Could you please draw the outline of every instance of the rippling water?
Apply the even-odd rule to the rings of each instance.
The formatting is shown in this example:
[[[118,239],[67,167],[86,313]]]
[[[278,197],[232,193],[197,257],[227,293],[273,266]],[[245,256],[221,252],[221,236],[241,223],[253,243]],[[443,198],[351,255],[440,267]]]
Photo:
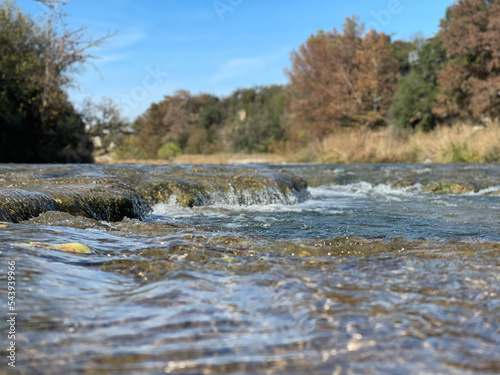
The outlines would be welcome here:
[[[466,166],[327,165],[323,166],[271,166],[297,174],[310,182],[311,199],[290,206],[277,204],[244,206],[221,204],[191,208],[158,203],[144,220],[127,219],[116,223],[101,222],[51,211],[19,224],[5,224],[0,230],[0,243],[3,285],[6,290],[7,262],[15,260],[17,284],[16,367],[20,373],[72,373],[281,374],[500,374],[500,196],[500,165]],[[473,183],[477,192],[456,195],[424,193],[428,179]],[[73,254],[29,246],[30,242],[54,243],[79,242],[90,247],[91,255]],[[1,324],[4,345],[8,345],[6,317]],[[0,371],[7,369],[5,357]]]

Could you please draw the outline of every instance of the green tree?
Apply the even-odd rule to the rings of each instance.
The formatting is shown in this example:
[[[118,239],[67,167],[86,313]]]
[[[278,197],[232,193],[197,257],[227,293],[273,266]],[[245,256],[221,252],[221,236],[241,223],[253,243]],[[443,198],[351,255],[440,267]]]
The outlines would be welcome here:
[[[177,144],[172,142],[169,142],[161,147],[158,151],[157,153],[158,159],[167,160],[168,160],[176,156],[181,154],[182,152]]]
[[[150,158],[168,155],[163,146],[167,144],[169,151],[174,143],[183,152],[193,154],[208,154],[220,151],[235,152],[267,152],[275,148],[278,143],[283,141],[286,132],[287,124],[285,112],[286,92],[284,86],[272,85],[236,90],[228,97],[220,98],[204,93],[193,96],[185,91],[178,91],[172,96],[166,96],[163,101],[151,105],[149,109],[134,122],[135,135],[124,140],[129,150],[137,146]]]
[[[156,158],[158,149],[163,145],[170,142],[176,143],[181,149],[186,147],[189,138],[193,131],[199,124],[199,114],[205,106],[212,104],[217,100],[212,95],[204,94],[193,96],[187,91],[183,90],[179,90],[170,96],[165,96],[161,102],[152,104],[145,113],[137,118],[133,125],[139,147],[146,152],[149,158]]]
[[[413,65],[409,74],[400,78],[389,112],[389,115],[393,120],[397,126],[404,128],[416,128],[426,131],[434,128],[438,119],[434,112],[437,101],[436,99],[439,92],[438,76],[440,71],[446,62],[446,52],[442,44],[440,36],[438,35],[423,44],[419,53],[419,62]]]
[[[267,152],[283,139],[285,135],[287,127],[285,112],[286,92],[284,87],[280,85],[270,85],[235,91],[231,97],[227,99],[227,111],[226,120],[224,124],[223,141],[228,150],[240,152]]]
[[[94,43],[85,41],[83,31],[74,32],[66,31],[61,25],[55,26],[53,21],[47,21],[47,25],[41,25],[22,12],[10,1],[0,2],[0,162],[91,162],[92,145],[80,116],[69,101],[63,88],[71,83],[70,70],[89,58],[85,51]],[[56,20],[60,15],[53,15],[47,20]]]
[[[412,51],[416,50],[415,44],[411,42],[397,40],[391,43],[392,51],[392,57],[397,60],[399,68],[399,72],[401,76],[408,74],[410,72],[409,53]]]

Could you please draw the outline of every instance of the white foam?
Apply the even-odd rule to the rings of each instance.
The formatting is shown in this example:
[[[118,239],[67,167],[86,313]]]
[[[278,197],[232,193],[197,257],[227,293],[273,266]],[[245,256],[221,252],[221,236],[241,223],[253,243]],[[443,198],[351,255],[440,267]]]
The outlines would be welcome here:
[[[427,167],[425,168],[417,168],[413,170],[414,173],[421,174],[428,173],[432,173],[432,169]]]
[[[309,189],[313,197],[323,197],[340,195],[360,197],[369,196],[406,196],[421,192],[422,185],[418,184],[402,188],[395,188],[387,184],[380,184],[374,185],[367,182],[364,181],[345,185],[331,185],[318,187]]]
[[[206,205],[190,208],[180,207],[176,202],[175,196],[171,196],[168,203],[161,203],[154,205],[152,215],[167,216],[171,218],[186,218],[194,215],[217,218],[223,218],[236,212],[247,213],[259,212],[266,213],[301,213],[306,211],[311,212],[323,213],[326,211],[330,214],[341,214],[352,205],[349,198],[363,198],[373,196],[382,196],[389,200],[397,201],[406,196],[421,192],[421,185],[416,185],[404,188],[394,188],[386,184],[373,185],[367,182],[358,182],[353,184],[343,185],[326,185],[307,189],[312,197],[300,203],[296,196],[287,197],[280,191],[282,197],[276,198],[278,193],[273,190],[271,198],[265,193],[257,197],[252,196],[252,192],[241,192],[238,196],[234,191],[211,194],[210,198],[205,200]],[[274,203],[261,203],[269,200]],[[276,204],[276,200],[282,201]]]
[[[170,217],[187,217],[192,216],[192,210],[188,208],[184,208],[177,205],[175,201],[167,203],[161,203],[155,204],[152,208],[151,215],[160,215],[164,216],[168,215]]]
[[[493,186],[491,187],[479,190],[478,192],[470,192],[466,194],[470,195],[486,195],[490,193],[500,191],[500,186]]]

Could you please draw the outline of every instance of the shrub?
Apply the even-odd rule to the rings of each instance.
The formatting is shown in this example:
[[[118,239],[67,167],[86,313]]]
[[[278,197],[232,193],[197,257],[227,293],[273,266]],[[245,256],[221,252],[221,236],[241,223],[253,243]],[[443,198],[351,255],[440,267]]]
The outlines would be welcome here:
[[[499,163],[500,161],[500,147],[498,146],[491,146],[485,153],[484,157],[484,161],[488,163]]]
[[[147,159],[147,155],[145,151],[138,147],[137,136],[129,136],[124,138],[118,146],[113,152],[114,158],[119,159]]]
[[[478,157],[477,153],[471,151],[466,143],[462,143],[458,144],[452,144],[451,149],[446,152],[445,159],[450,162],[455,163],[469,163],[477,161]]]
[[[177,144],[173,142],[169,142],[164,145],[158,149],[157,154],[158,159],[167,160],[168,160],[183,153]]]

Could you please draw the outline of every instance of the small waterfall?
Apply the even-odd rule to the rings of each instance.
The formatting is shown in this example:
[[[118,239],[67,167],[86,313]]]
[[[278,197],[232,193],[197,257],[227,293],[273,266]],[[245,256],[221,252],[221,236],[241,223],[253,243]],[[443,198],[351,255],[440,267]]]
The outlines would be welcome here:
[[[282,189],[275,185],[268,185],[264,186],[260,189],[247,189],[239,187],[235,187],[230,183],[227,189],[219,189],[209,190],[199,195],[196,206],[213,205],[237,205],[242,206],[259,205],[276,204],[291,205],[299,203],[309,198],[309,193],[306,189],[296,190],[288,188]]]
[[[41,192],[10,188],[0,189],[0,221],[18,222],[36,216],[45,211],[57,210],[58,206],[57,202],[47,194]]]
[[[216,173],[208,174],[204,169],[202,174],[198,169],[195,173],[184,173],[183,177],[178,175],[172,176],[165,175],[159,182],[147,185],[139,191],[145,199],[149,199],[153,204],[160,203],[188,207],[212,205],[238,205],[242,206],[276,204],[290,205],[299,203],[310,198],[306,182],[295,176],[283,173],[266,170],[253,170],[237,168],[227,168],[221,171],[221,167],[217,167]],[[156,180],[160,178],[155,175]]]

